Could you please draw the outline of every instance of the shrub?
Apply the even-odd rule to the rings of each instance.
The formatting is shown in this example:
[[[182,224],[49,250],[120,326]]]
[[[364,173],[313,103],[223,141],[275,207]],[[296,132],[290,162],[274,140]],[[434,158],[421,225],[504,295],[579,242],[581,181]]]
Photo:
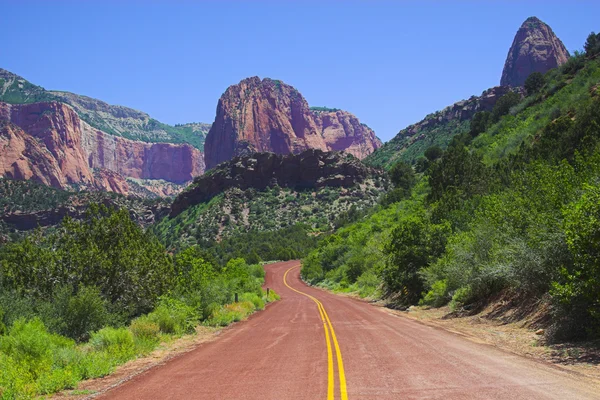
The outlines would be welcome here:
[[[251,302],[254,306],[255,309],[260,310],[264,309],[265,305],[265,301],[259,296],[254,293],[244,293],[240,298],[241,301],[246,301]]]
[[[44,304],[42,313],[42,317],[47,323],[51,330],[81,342],[88,339],[91,332],[98,330],[109,323],[110,319],[110,315],[107,309],[107,302],[102,298],[98,289],[94,287],[82,287],[77,294],[73,294],[70,286],[63,286],[54,291],[53,302]]]
[[[524,83],[524,87],[528,96],[537,93],[544,86],[545,82],[543,74],[539,72],[532,72],[527,78]]]
[[[58,347],[65,347],[74,346],[71,340],[49,333],[41,320],[35,319],[28,321],[24,319],[16,320],[10,329],[8,335],[0,338],[0,351],[11,357],[14,361],[23,365],[27,366],[30,374],[35,378],[50,370],[53,364],[53,350]]]
[[[429,305],[435,307],[440,307],[446,304],[449,300],[447,292],[447,284],[446,280],[441,280],[434,282],[430,289],[421,300],[419,304],[422,305]]]
[[[468,287],[463,287],[458,289],[454,294],[450,303],[450,308],[453,312],[461,308],[465,305],[470,303],[473,297],[471,288],[467,286]]]
[[[132,321],[129,328],[135,338],[150,341],[158,341],[160,333],[160,327],[156,322],[152,321],[150,317],[146,316],[142,316]]]
[[[90,344],[94,350],[101,352],[104,351],[110,355],[116,362],[123,362],[133,357],[135,353],[135,344],[133,335],[130,330],[123,328],[119,328],[105,327],[91,335]]]
[[[35,396],[37,389],[32,375],[27,365],[16,361],[15,359],[1,352],[0,353],[0,395],[2,399],[7,399],[32,398]]]
[[[154,311],[147,315],[148,320],[157,324],[162,333],[171,334],[177,334],[177,335],[193,331],[198,321],[198,316],[195,309],[192,307],[179,300],[168,298],[162,298],[160,304]]]

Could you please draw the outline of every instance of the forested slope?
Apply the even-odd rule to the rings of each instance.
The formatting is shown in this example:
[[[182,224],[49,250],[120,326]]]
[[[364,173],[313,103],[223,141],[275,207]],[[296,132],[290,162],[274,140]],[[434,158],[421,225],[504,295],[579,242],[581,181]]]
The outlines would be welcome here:
[[[554,340],[600,336],[600,244],[597,233],[600,229],[600,92],[599,36],[592,34],[586,43],[585,53],[577,53],[564,65],[543,75],[533,74],[526,84],[527,94],[524,100],[507,93],[502,106],[495,114],[479,113],[473,117],[469,131],[456,136],[445,151],[430,151],[409,197],[394,203],[362,221],[343,228],[323,241],[303,261],[302,277],[308,282],[343,290],[358,290],[362,295],[382,296],[398,306],[407,306],[418,303],[439,306],[449,303],[454,310],[475,309],[496,294],[506,292],[517,306],[522,299],[548,299],[551,307],[549,337]],[[414,173],[405,167],[405,175],[410,177]]]

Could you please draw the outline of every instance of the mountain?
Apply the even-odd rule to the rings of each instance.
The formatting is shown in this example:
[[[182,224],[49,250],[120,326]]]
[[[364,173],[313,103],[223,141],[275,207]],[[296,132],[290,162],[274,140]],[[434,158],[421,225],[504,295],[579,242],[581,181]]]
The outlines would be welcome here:
[[[197,149],[187,144],[180,145],[168,143],[146,143],[112,135],[92,127],[80,118],[73,108],[66,104],[55,101],[24,104],[10,104],[0,102],[0,143],[4,150],[0,155],[0,174],[15,179],[30,179],[58,188],[96,189],[128,194],[132,185],[140,185],[156,195],[171,195],[180,190],[172,184],[182,185],[204,172],[203,154]],[[138,180],[129,184],[127,178]]]
[[[147,142],[188,143],[202,151],[206,135],[210,127],[210,124],[187,124],[172,126],[160,122],[152,118],[146,113],[122,106],[110,105],[100,100],[63,91],[49,91],[33,84],[15,74],[0,68],[0,101],[12,104],[22,104],[47,101],[58,101],[68,104],[78,113],[79,117],[95,128],[112,135]]]
[[[500,83],[502,85],[506,85],[515,87],[523,85],[526,79],[531,73],[536,72],[544,73],[567,62],[569,54],[561,40],[557,37],[549,26],[536,17],[529,17],[521,26],[516,34],[507,56]]]
[[[208,169],[235,156],[249,154],[255,152],[273,152],[279,154],[298,153],[308,149],[346,151],[361,159],[365,157],[381,146],[381,142],[372,130],[348,112],[323,108],[311,110],[303,97],[295,88],[280,81],[267,78],[252,77],[242,80],[239,84],[230,86],[219,99],[216,118],[206,138],[205,146],[206,164]]]
[[[387,178],[382,172],[366,166],[352,155],[339,152],[324,152],[320,150],[311,149],[295,155],[280,155],[272,153],[256,153],[246,156],[237,156],[195,179],[191,185],[173,201],[169,218],[161,220],[154,231],[168,244],[191,244],[203,241],[217,240],[250,231],[271,231],[292,226],[298,223],[308,224],[316,232],[331,230],[333,221],[352,209],[363,210],[375,205],[380,196],[388,186]]]

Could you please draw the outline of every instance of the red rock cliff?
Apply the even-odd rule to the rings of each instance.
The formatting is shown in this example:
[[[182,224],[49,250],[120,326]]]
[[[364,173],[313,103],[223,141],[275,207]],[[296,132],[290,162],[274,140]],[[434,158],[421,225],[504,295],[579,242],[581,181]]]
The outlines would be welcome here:
[[[530,17],[522,24],[515,37],[506,60],[501,79],[501,85],[506,85],[515,87],[522,86],[529,75],[534,72],[539,72],[544,73],[567,62],[569,54],[561,40],[557,37],[549,26],[535,17]]]
[[[308,149],[319,149],[324,151],[337,150],[347,151],[359,158],[363,158],[382,145],[372,130],[361,124],[355,116],[345,112],[332,112],[316,113],[312,112],[303,96],[293,87],[276,80],[254,77],[245,79],[238,84],[229,87],[219,100],[217,108],[217,115],[205,141],[205,160],[207,168],[211,168],[238,155],[244,155],[253,152],[273,152],[279,154],[299,153]]]
[[[123,177],[131,177],[141,179],[160,179],[177,183],[183,183],[204,172],[203,156],[200,151],[188,145],[178,145],[163,143],[145,143],[113,136],[93,128],[81,120],[71,107],[62,103],[53,102],[13,105],[0,102],[0,142],[4,149],[0,156],[0,174],[19,179],[33,179],[55,187],[64,188],[73,184],[126,194],[129,188]]]

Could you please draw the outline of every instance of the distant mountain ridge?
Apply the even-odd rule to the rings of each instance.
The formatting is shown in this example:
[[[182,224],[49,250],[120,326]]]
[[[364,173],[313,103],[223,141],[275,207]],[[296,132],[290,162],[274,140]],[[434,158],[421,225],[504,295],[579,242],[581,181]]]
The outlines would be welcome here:
[[[152,118],[148,114],[125,106],[111,105],[103,101],[86,96],[62,91],[50,91],[38,86],[11,72],[0,68],[0,101],[12,104],[20,104],[49,101],[59,101],[70,105],[78,114],[80,118],[95,128],[112,135],[125,137],[129,139],[147,142],[188,143],[202,151],[206,135],[210,128],[210,124],[195,123],[173,126],[162,123]]]
[[[80,118],[73,108],[65,103],[52,101],[26,104],[10,104],[0,102],[0,144],[4,150],[0,154],[0,174],[15,179],[32,180],[61,189],[75,188],[111,191],[123,194],[130,194],[132,184],[127,182],[128,178],[138,179],[134,186],[145,186],[148,194],[152,193],[163,196],[176,194],[186,183],[204,172],[204,162],[202,152],[188,144],[146,143],[108,134],[92,127]],[[141,180],[153,180],[146,185]]]

